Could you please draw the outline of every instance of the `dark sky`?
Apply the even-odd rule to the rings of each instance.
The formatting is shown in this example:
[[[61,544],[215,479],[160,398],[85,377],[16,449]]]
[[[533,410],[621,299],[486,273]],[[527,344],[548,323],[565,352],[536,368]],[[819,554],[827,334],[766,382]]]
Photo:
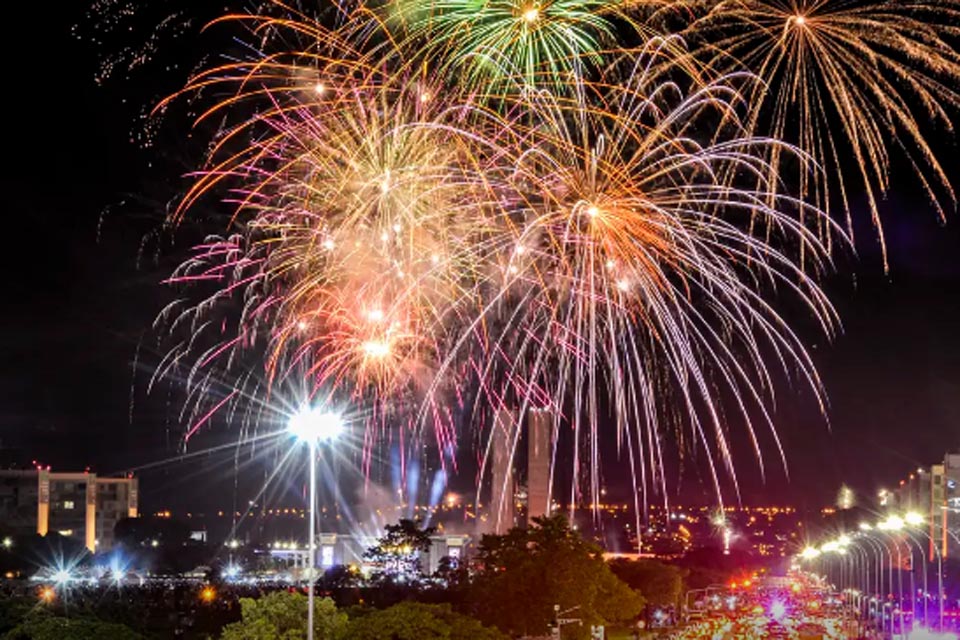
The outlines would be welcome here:
[[[5,52],[3,211],[3,312],[0,316],[0,463],[24,464],[36,459],[62,469],[89,466],[106,473],[173,455],[180,430],[162,397],[129,408],[133,386],[132,365],[138,344],[167,295],[158,284],[186,244],[175,245],[160,262],[138,259],[141,242],[162,218],[165,200],[175,196],[178,149],[140,150],[130,137],[141,109],[151,99],[175,88],[186,72],[155,64],[128,81],[116,79],[99,88],[93,81],[104,49],[70,36],[73,25],[91,29],[80,1],[56,13],[48,3],[14,3],[7,27],[32,30],[28,46]],[[895,196],[884,204],[892,270],[884,274],[869,224],[860,229],[859,257],[840,260],[842,272],[827,284],[844,323],[844,333],[833,343],[812,345],[831,400],[829,427],[812,409],[812,398],[781,388],[777,422],[788,452],[792,480],[786,482],[771,449],[768,485],[760,485],[748,457],[742,463],[745,498],[753,502],[791,501],[816,506],[830,501],[843,481],[867,493],[893,483],[912,467],[937,461],[948,448],[960,448],[960,218],[952,212],[946,226],[939,225],[930,206],[907,183],[894,183]],[[183,491],[183,484],[161,474],[145,486],[145,498],[158,507]],[[176,46],[203,47],[210,43],[188,38]],[[4,38],[5,48],[22,39]],[[217,3],[204,5],[216,14]]]

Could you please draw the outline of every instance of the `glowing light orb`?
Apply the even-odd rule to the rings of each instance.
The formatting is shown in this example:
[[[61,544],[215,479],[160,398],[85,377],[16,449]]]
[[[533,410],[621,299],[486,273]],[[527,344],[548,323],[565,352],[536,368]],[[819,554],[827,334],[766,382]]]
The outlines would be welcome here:
[[[342,419],[335,413],[319,410],[308,406],[304,406],[290,418],[288,425],[288,431],[300,441],[307,442],[330,442],[338,438],[344,431]]]
[[[806,20],[805,16],[801,15],[798,15],[794,17],[794,21],[796,25],[801,27],[805,25],[806,24]]]
[[[321,96],[325,94],[326,90],[326,88],[324,84],[318,82],[314,87],[314,91],[317,95]]]

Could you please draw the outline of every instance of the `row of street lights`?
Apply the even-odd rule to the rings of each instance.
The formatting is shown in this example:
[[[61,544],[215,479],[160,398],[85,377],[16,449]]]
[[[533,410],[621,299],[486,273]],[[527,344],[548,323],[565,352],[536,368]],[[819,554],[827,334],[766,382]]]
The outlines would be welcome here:
[[[923,570],[923,624],[929,629],[929,600],[927,555],[916,535],[929,536],[923,529],[924,517],[914,511],[901,515],[890,515],[876,523],[862,522],[857,532],[841,535],[818,546],[808,546],[799,555],[800,560],[809,562],[837,557],[840,561],[838,568],[838,583],[849,595],[857,597],[858,618],[864,616],[862,592],[874,591],[875,595],[869,599],[866,614],[874,611],[879,615],[882,627],[889,619],[890,634],[894,632],[894,616],[898,613],[901,632],[905,629],[903,605],[903,548],[908,548],[910,567],[912,620],[916,620],[917,614],[913,556],[914,546],[920,553]],[[897,578],[898,606],[896,611],[890,605],[890,615],[886,614],[887,604],[882,602],[884,592],[884,553],[887,561],[887,584],[890,594],[894,591],[893,562],[898,566]],[[943,632],[944,620],[943,601],[944,597],[942,559],[938,549],[933,545],[937,560],[938,602],[938,631]],[[876,570],[872,576],[870,571],[871,559]],[[862,589],[853,589],[854,584]],[[858,563],[862,572],[858,573]]]

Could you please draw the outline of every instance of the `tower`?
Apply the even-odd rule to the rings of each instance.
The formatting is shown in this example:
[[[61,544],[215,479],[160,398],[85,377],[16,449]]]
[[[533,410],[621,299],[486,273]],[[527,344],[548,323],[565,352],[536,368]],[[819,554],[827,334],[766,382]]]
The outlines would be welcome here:
[[[550,463],[552,455],[552,441],[553,413],[547,409],[533,409],[528,412],[527,451],[527,519],[529,524],[531,518],[550,515]]]
[[[502,408],[496,413],[492,432],[491,491],[489,504],[490,508],[487,514],[490,529],[493,533],[502,534],[514,526],[515,512],[514,504],[515,482],[512,461],[512,453],[516,436],[517,420],[514,412]]]

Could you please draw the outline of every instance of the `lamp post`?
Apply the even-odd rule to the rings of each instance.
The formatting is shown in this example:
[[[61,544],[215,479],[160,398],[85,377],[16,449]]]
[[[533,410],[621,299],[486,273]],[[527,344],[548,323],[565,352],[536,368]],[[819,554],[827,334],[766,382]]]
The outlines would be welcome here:
[[[314,640],[314,589],[316,565],[316,520],[315,516],[316,500],[316,463],[318,444],[334,442],[344,431],[343,422],[339,415],[305,405],[289,419],[287,430],[298,441],[308,445],[309,465],[309,501],[308,548],[308,595],[307,640]]]

